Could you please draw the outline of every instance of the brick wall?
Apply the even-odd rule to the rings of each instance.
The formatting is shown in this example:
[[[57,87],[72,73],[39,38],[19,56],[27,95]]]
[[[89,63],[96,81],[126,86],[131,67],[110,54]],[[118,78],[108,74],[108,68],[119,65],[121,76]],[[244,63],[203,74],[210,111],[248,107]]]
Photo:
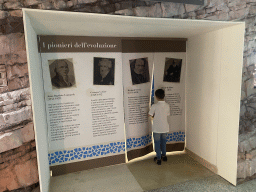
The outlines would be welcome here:
[[[38,182],[38,178],[37,167],[35,139],[34,134],[32,118],[31,105],[30,95],[29,88],[21,89],[0,94],[0,163],[0,191],[12,190],[26,187],[33,185]],[[11,77],[16,78],[17,74],[23,74],[22,70],[17,70],[15,73],[15,67],[7,65],[7,68],[10,68],[10,73],[15,74]]]
[[[13,190],[18,189],[22,190],[22,188],[25,188],[23,191],[27,191],[29,190],[24,190],[27,188],[32,190],[32,186],[36,187],[38,182],[37,161],[36,156],[35,145],[35,141],[30,141],[32,142],[27,142],[20,146],[20,147],[1,153],[0,160],[0,191],[9,191]]]

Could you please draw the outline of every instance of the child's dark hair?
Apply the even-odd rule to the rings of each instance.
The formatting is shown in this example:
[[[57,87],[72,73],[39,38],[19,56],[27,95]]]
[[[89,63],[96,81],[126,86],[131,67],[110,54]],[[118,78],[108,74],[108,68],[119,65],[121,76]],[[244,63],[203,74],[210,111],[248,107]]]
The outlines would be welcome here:
[[[155,96],[160,99],[164,99],[165,95],[165,91],[162,89],[157,89],[155,92]]]

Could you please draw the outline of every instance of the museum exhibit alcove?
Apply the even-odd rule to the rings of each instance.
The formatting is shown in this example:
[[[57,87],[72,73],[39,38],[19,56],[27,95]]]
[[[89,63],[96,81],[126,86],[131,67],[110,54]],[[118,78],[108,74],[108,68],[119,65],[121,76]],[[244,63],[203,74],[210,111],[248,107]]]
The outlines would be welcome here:
[[[125,37],[180,38],[186,38],[187,40],[185,87],[185,119],[184,124],[186,132],[186,149],[200,159],[213,166],[217,174],[221,176],[236,186],[238,136],[241,82],[243,55],[244,23],[240,22],[222,22],[153,18],[145,18],[95,14],[75,13],[56,11],[48,11],[23,9],[27,55],[29,68],[33,114],[37,152],[39,175],[41,191],[48,191],[49,187],[50,175],[48,156],[48,144],[47,127],[43,81],[40,56],[38,51],[37,40],[37,35],[55,35]]]

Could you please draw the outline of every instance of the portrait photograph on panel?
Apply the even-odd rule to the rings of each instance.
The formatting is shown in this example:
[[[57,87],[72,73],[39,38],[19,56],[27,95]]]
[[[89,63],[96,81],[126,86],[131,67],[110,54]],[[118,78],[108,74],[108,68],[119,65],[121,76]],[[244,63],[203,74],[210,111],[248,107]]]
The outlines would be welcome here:
[[[113,58],[106,58],[94,57],[94,72],[93,84],[96,85],[114,85],[115,66],[115,59]]]
[[[182,59],[168,58],[165,59],[165,63],[164,76],[163,81],[168,82],[180,82],[181,71],[182,63]]]
[[[145,83],[149,82],[149,73],[148,58],[137,58],[139,59],[134,59],[129,61],[130,63],[131,74],[132,82],[133,85]]]
[[[75,74],[74,75],[73,59],[71,58],[67,59],[62,59],[48,60],[49,67],[51,80],[52,88],[54,89],[58,89],[67,88],[76,87]]]

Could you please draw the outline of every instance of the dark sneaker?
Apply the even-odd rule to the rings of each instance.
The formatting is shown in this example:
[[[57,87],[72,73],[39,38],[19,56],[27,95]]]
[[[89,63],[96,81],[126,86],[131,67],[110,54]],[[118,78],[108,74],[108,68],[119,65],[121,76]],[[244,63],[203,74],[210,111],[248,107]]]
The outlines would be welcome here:
[[[154,157],[154,162],[155,162],[159,165],[161,165],[161,160],[157,160],[157,157]]]
[[[162,159],[163,161],[167,161],[167,157],[166,156],[162,156]]]

